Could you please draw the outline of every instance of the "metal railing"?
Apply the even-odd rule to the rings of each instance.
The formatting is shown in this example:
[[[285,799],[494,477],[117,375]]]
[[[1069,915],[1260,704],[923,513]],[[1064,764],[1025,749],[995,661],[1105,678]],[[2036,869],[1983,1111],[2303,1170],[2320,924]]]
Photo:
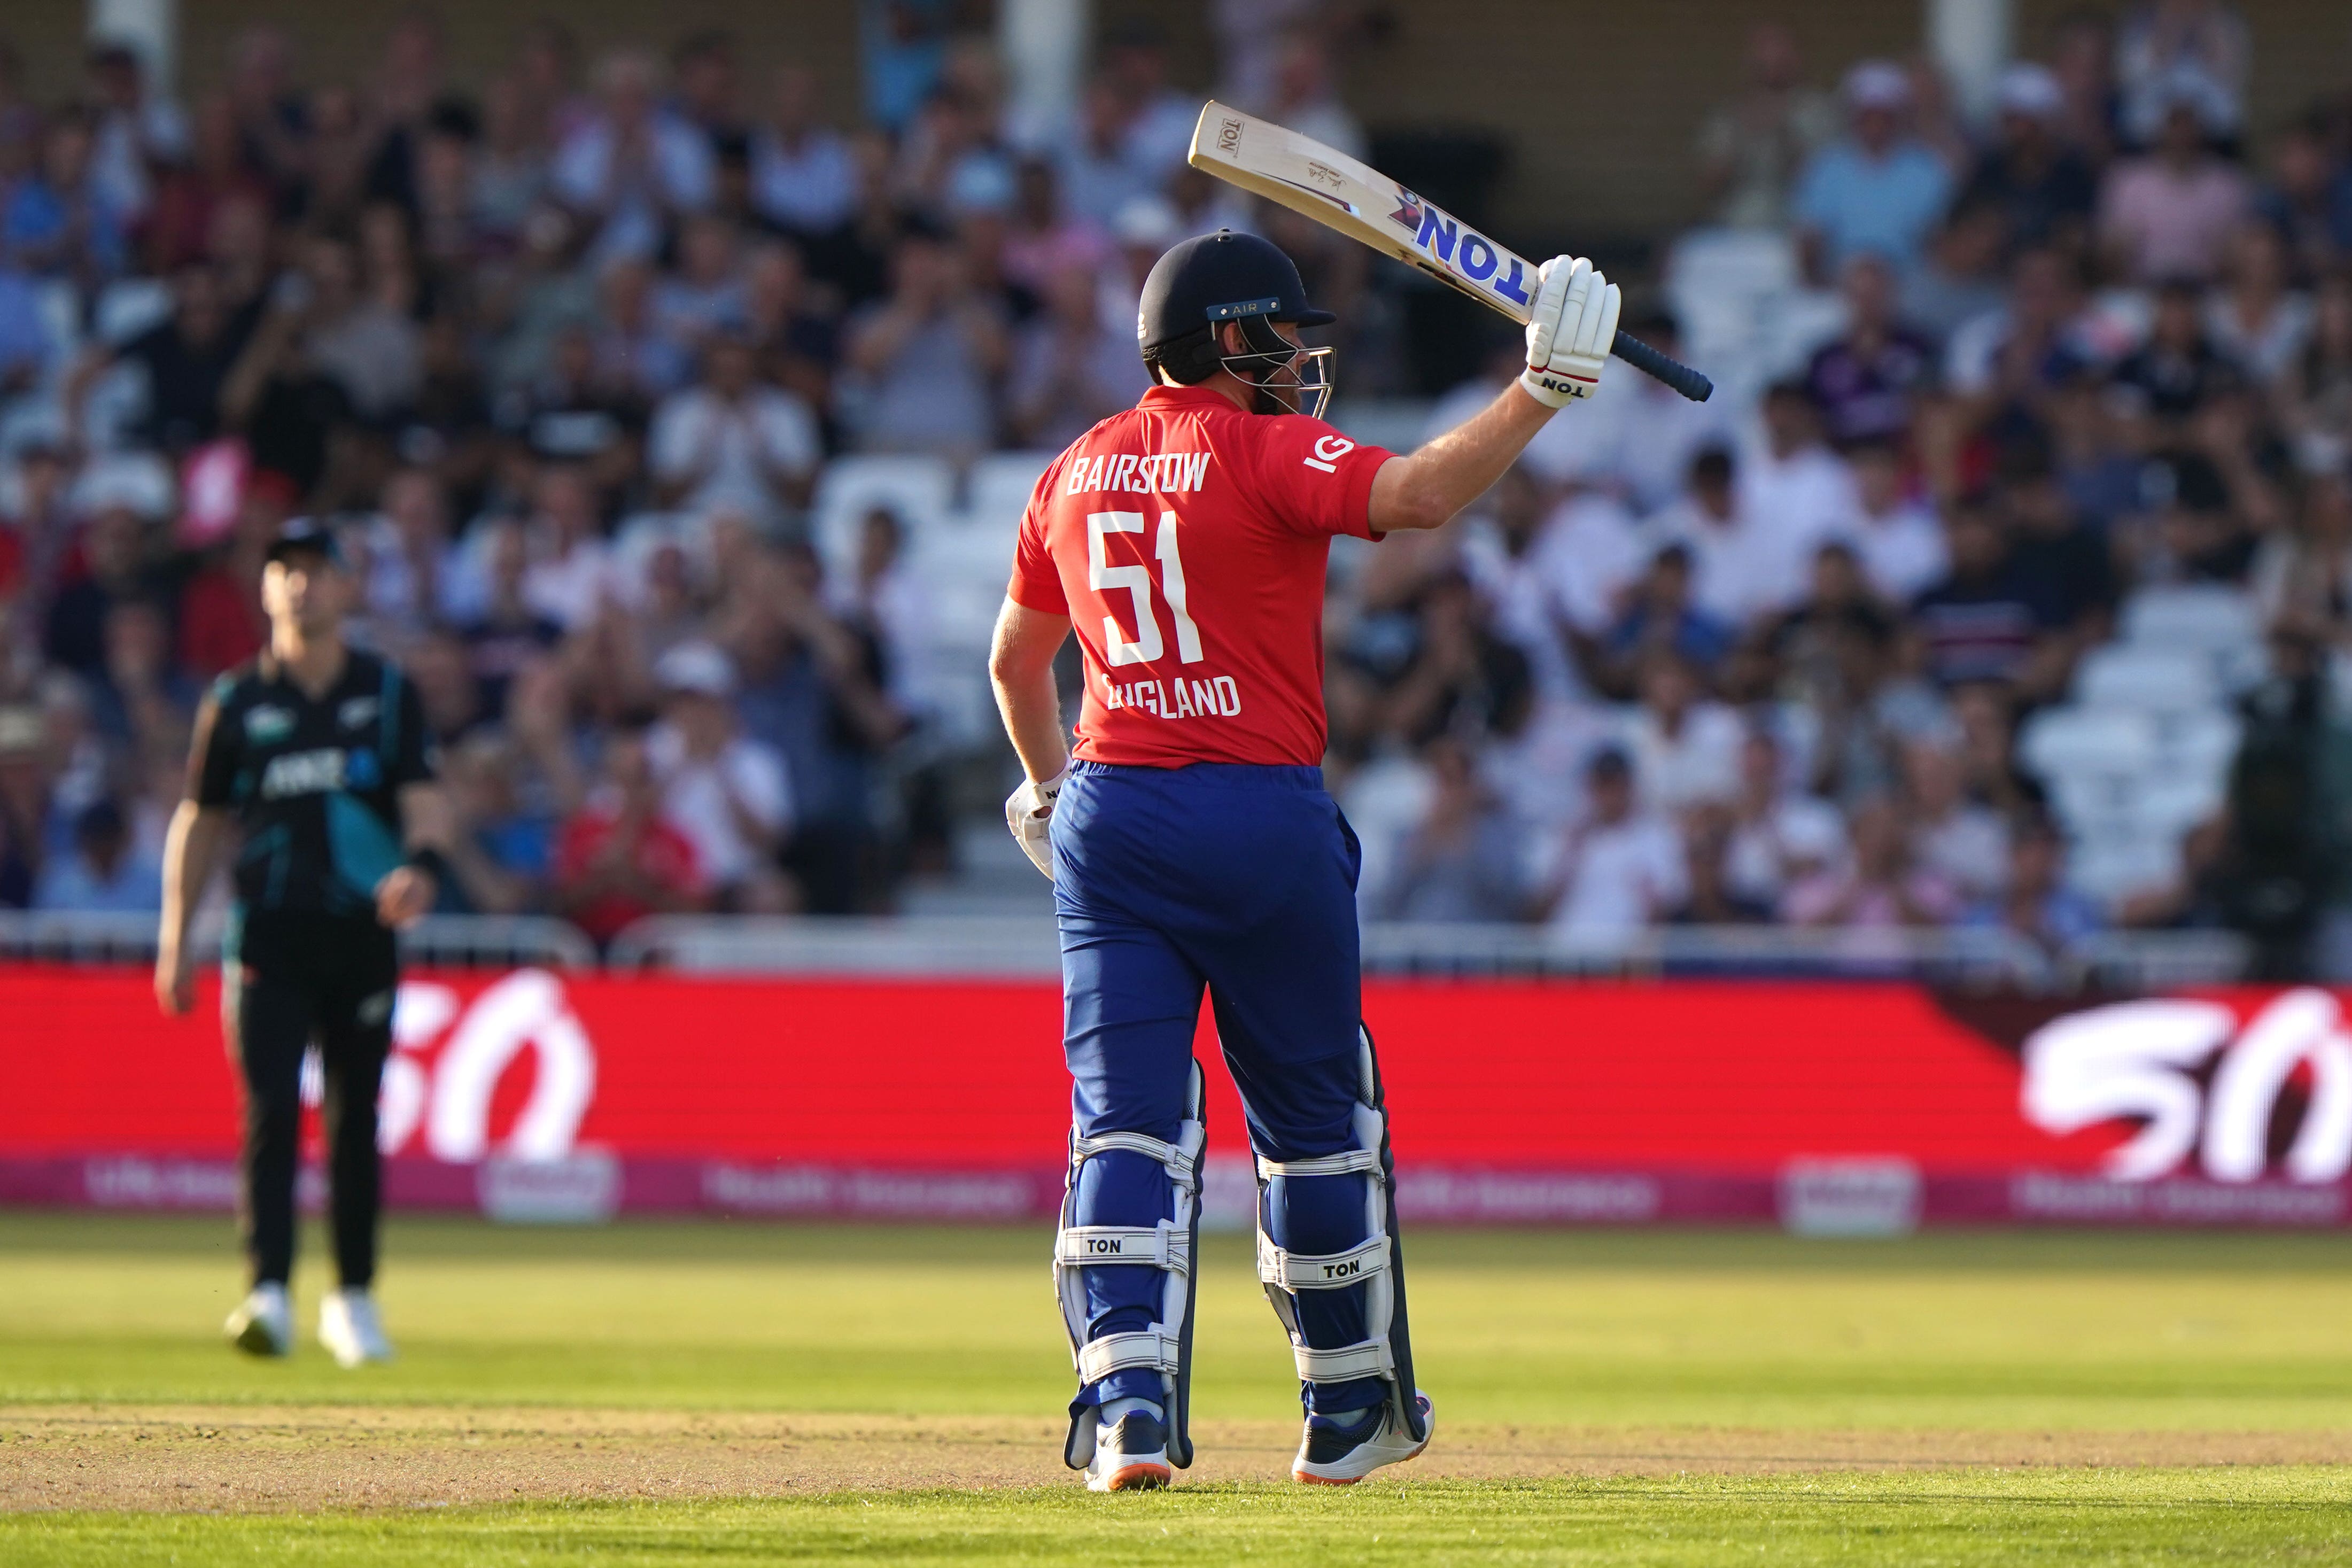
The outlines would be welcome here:
[[[2227,983],[2244,973],[2249,952],[2243,939],[2219,932],[2117,932],[2056,952],[2007,931],[1828,931],[1763,926],[1668,927],[1606,938],[1577,937],[1526,926],[1373,923],[1361,931],[1367,974],[1423,977],[1631,978],[1760,977],[1911,980],[1938,984],[2061,992],[2089,988],[2126,991]],[[658,917],[628,927],[611,945],[606,963],[616,969],[660,968],[691,973],[1049,976],[1059,973],[1054,922],[1039,916],[856,919]]]
[[[2224,932],[2108,932],[2055,952],[2009,931],[1824,931],[1767,926],[1667,927],[1597,939],[1516,925],[1372,923],[1362,930],[1364,972],[1393,977],[1644,978],[1756,977],[1874,979],[2039,991],[2150,991],[2228,983],[2245,973],[2251,951],[2244,939]],[[613,940],[601,966],[624,973],[652,969],[692,974],[1045,978],[1058,974],[1058,943],[1051,917],[1022,916],[809,917],[657,916],[635,922]],[[416,964],[485,967],[533,964],[582,971],[600,966],[593,943],[573,925],[544,916],[433,916],[402,935],[403,953]],[[152,915],[0,911],[0,960],[146,963],[156,951]],[[202,959],[216,956],[222,921],[210,910],[192,933]]]
[[[546,917],[448,915],[428,917],[400,935],[404,957],[425,965],[492,967],[530,964],[569,969],[593,968],[598,961],[593,944],[581,931],[565,921]],[[0,911],[0,960],[78,963],[152,963],[157,948],[157,920],[152,914],[47,911]],[[209,963],[218,956],[224,921],[218,910],[200,914],[190,932],[199,961]]]
[[[624,971],[656,967],[691,973],[1034,977],[1058,974],[1059,955],[1055,923],[1050,916],[736,917],[659,916],[637,921],[617,935],[607,951],[607,965]]]

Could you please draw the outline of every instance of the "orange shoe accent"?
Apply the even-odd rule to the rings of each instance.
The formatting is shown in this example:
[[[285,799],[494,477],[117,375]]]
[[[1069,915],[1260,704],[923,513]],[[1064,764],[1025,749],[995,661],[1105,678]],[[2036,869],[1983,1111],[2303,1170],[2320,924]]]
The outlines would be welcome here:
[[[1172,1469],[1169,1467],[1152,1464],[1140,1464],[1125,1467],[1112,1472],[1108,1482],[1107,1489],[1112,1491],[1158,1489],[1167,1488],[1172,1480]]]

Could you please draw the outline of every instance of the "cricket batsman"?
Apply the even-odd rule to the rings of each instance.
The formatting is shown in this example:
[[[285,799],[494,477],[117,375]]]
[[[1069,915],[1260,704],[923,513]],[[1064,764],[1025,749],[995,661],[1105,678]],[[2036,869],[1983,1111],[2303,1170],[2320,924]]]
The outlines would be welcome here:
[[[394,931],[429,910],[450,829],[418,693],[392,663],[347,647],[341,624],[356,588],[331,531],[298,518],[269,545],[261,586],[270,640],[257,658],[218,679],[198,710],[186,792],[167,833],[155,994],[165,1014],[186,1013],[194,996],[188,925],[215,862],[236,828],[235,906],[223,946],[223,1027],[245,1091],[240,1216],[252,1289],[226,1324],[230,1343],[252,1355],[284,1356],[293,1346],[288,1285],[293,1258],[302,1058],[315,1045],[323,1068],[323,1115],[339,1288],[321,1301],[320,1341],[347,1368],[392,1357],[373,1295],[381,1192],[376,1111],[398,981]]]
[[[1307,1420],[1293,1479],[1344,1485],[1422,1452],[1433,1435],[1433,1404],[1414,1384],[1383,1089],[1360,1004],[1356,837],[1323,786],[1322,597],[1329,539],[1440,527],[1499,479],[1556,409],[1596,389],[1621,312],[1620,292],[1584,259],[1559,257],[1541,268],[1522,377],[1474,418],[1407,457],[1356,442],[1319,418],[1330,391],[1327,349],[1306,350],[1298,331],[1336,319],[1309,306],[1296,266],[1265,239],[1225,231],[1181,242],[1158,260],[1141,291],[1138,342],[1156,383],[1134,408],[1100,422],[1045,470],[1025,510],[991,656],[995,695],[1027,778],[1006,803],[1010,829],[1055,886],[1075,1122],[1054,1269],[1078,1380],[1065,1458],[1097,1492],[1161,1487],[1192,1460],[1188,1412],[1205,1091],[1191,1049],[1204,986],[1257,1159],[1258,1273],[1293,1346]],[[1084,694],[1074,752],[1066,747],[1052,661],[1074,626],[1084,650]]]

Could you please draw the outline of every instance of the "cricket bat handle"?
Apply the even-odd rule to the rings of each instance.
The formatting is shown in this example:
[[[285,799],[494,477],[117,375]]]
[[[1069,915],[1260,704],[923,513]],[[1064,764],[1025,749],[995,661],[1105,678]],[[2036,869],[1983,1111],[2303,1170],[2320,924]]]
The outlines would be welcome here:
[[[1710,397],[1714,385],[1706,374],[1670,357],[1622,330],[1615,336],[1612,349],[1613,355],[1655,379],[1691,401],[1704,403]]]

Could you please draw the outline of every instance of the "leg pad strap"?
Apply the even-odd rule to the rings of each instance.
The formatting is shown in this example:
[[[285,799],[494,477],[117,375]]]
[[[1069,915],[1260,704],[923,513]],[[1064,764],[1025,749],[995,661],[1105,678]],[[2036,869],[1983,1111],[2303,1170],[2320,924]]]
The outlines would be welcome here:
[[[1259,1158],[1256,1163],[1261,1181],[1276,1176],[1295,1177],[1329,1176],[1360,1173],[1366,1174],[1385,1183],[1386,1172],[1377,1150],[1357,1149],[1331,1155],[1288,1161],[1274,1161]]]
[[[1073,1136],[1070,1159],[1073,1166],[1096,1154],[1115,1150],[1140,1154],[1162,1164],[1178,1185],[1190,1193],[1199,1192],[1199,1148],[1186,1149],[1143,1134],[1125,1131],[1108,1131],[1090,1136]]]
[[[1180,1228],[1171,1221],[1164,1220],[1150,1229],[1104,1226],[1069,1226],[1058,1232],[1055,1261],[1063,1266],[1145,1265],[1180,1274],[1191,1273],[1192,1237],[1189,1230]]]
[[[1077,1372],[1083,1382],[1093,1383],[1126,1367],[1150,1368],[1173,1378],[1183,1371],[1181,1335],[1161,1323],[1147,1331],[1109,1334],[1086,1342],[1077,1352]]]
[[[1396,1377],[1396,1363],[1388,1340],[1370,1340],[1334,1349],[1318,1349],[1294,1342],[1294,1354],[1299,1377],[1309,1382],[1342,1382],[1369,1376],[1392,1380]]]
[[[1386,1271],[1389,1259],[1389,1239],[1385,1234],[1374,1236],[1352,1249],[1337,1254],[1308,1254],[1288,1251],[1274,1244],[1261,1227],[1257,1238],[1258,1276],[1263,1283],[1289,1290],[1345,1288],[1362,1282],[1367,1277]]]

